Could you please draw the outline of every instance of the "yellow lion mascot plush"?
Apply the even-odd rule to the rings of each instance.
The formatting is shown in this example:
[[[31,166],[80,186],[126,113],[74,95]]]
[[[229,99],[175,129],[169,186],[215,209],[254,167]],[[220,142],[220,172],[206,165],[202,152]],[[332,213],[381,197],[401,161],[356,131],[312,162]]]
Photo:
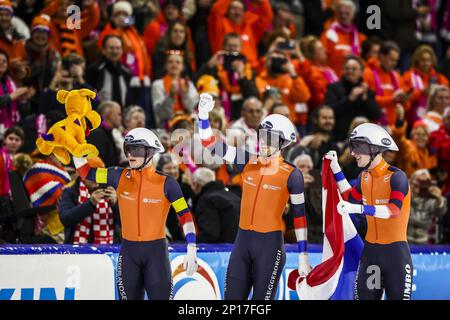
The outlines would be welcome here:
[[[72,90],[73,91],[59,90],[57,93],[57,101],[65,105],[67,118],[56,123],[48,130],[47,134],[44,134],[35,141],[38,149],[42,154],[47,155],[53,154],[62,164],[69,164],[70,160],[70,155],[77,157],[93,157],[98,155],[98,151],[95,146],[86,142],[86,136],[93,130],[99,127],[103,120],[101,116],[91,108],[91,99],[95,99],[96,93],[88,89]]]

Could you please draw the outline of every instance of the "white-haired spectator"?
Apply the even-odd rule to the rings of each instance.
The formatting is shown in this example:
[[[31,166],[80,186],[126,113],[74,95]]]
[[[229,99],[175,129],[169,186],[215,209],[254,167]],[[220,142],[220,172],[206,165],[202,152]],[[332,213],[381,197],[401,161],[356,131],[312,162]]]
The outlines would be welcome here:
[[[257,140],[257,131],[262,119],[263,113],[263,107],[262,103],[258,98],[254,97],[250,97],[245,100],[242,107],[241,117],[229,128],[233,130],[227,130],[227,135],[229,131],[235,133],[241,131],[245,133],[245,147],[247,151],[251,153],[256,154],[258,141]],[[238,147],[242,147],[240,144]]]
[[[144,109],[137,105],[132,105],[125,109],[124,114],[124,125],[125,129],[123,133],[124,135],[129,131],[135,128],[142,127],[144,127],[146,122],[146,115]]]
[[[314,164],[310,155],[306,154],[301,154],[294,159],[293,164],[302,172],[304,179],[305,186],[309,185],[310,183],[314,182],[314,178],[310,173],[313,169],[314,168]]]
[[[193,211],[198,229],[197,240],[200,243],[233,243],[238,229],[240,209],[240,198],[235,194],[228,190],[221,181],[216,181],[214,171],[207,168],[199,168],[193,173],[191,185],[193,190],[197,195],[195,198]]]

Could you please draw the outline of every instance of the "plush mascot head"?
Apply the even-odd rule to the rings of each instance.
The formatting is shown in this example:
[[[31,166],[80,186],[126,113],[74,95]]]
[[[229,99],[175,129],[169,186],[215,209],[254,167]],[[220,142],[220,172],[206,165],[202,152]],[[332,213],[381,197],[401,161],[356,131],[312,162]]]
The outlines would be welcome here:
[[[96,111],[92,110],[91,101],[96,97],[96,93],[88,89],[81,89],[71,91],[59,90],[57,94],[57,101],[65,105],[67,118],[56,123],[49,129],[47,133],[38,138],[36,142],[38,148],[41,153],[45,155],[54,154],[58,160],[65,164],[70,163],[70,155],[78,157],[90,157],[99,155],[96,146],[86,143],[86,136],[90,134],[90,131],[99,127],[102,122],[102,118]]]

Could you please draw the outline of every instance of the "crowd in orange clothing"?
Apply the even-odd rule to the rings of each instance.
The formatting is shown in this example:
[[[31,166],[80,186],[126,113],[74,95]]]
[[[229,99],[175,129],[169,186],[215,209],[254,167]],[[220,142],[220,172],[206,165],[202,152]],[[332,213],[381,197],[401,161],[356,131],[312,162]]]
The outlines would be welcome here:
[[[3,143],[0,159],[1,202],[11,201],[11,189],[8,182],[8,171],[20,171],[25,180],[30,169],[43,158],[36,155],[34,141],[53,123],[64,117],[64,107],[55,99],[57,90],[88,88],[98,93],[93,105],[105,119],[101,128],[88,137],[88,141],[99,146],[100,155],[106,166],[126,165],[122,147],[124,134],[135,127],[143,126],[154,129],[165,145],[168,155],[158,169],[178,178],[194,215],[202,192],[193,187],[192,176],[198,167],[207,167],[215,172],[217,182],[240,197],[241,179],[232,166],[197,150],[196,107],[201,93],[210,93],[216,101],[210,120],[212,127],[230,143],[257,152],[257,130],[263,117],[272,113],[284,114],[296,125],[299,140],[282,155],[297,166],[305,176],[307,215],[312,225],[310,238],[321,242],[320,168],[322,156],[331,149],[336,149],[348,179],[355,179],[359,171],[350,154],[346,138],[351,129],[363,122],[382,124],[392,135],[401,149],[398,154],[385,153],[386,161],[405,171],[410,178],[427,180],[422,189],[414,189],[410,228],[423,228],[419,241],[411,230],[411,243],[435,243],[450,242],[450,214],[445,210],[450,194],[450,45],[450,6],[444,1],[403,1],[401,5],[390,1],[380,1],[383,25],[390,26],[378,31],[367,29],[364,7],[368,1],[336,0],[275,1],[271,0],[148,0],[144,1],[86,0],[79,1],[63,0],[25,1],[0,0],[0,133]],[[2,215],[0,219],[0,241],[26,241],[17,239],[18,230],[11,231]],[[168,238],[177,242],[182,236],[176,218],[168,216]],[[294,240],[292,218],[288,208],[284,216],[286,241]],[[442,214],[424,213],[422,203],[434,199]],[[32,204],[41,197],[50,197],[47,189],[28,191]],[[44,158],[59,170],[72,171],[71,167],[62,168],[57,159]],[[8,140],[7,134],[20,142],[20,149]],[[50,233],[46,239],[58,242],[62,238]],[[354,220],[363,234],[366,222]],[[213,161],[197,162],[199,154]],[[73,5],[80,9],[78,16],[74,15]],[[46,222],[45,214],[37,220]],[[390,13],[401,12],[401,18]]]

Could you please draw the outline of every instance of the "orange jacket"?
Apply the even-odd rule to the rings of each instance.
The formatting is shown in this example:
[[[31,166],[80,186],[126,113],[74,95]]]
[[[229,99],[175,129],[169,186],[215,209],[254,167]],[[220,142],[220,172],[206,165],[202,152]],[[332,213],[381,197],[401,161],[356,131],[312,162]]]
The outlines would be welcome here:
[[[352,52],[353,36],[351,32],[347,33],[343,32],[336,28],[337,22],[332,24],[329,28],[324,31],[321,36],[321,40],[325,48],[327,55],[327,65],[332,68],[339,77],[342,75],[342,69],[345,57],[351,54],[355,54],[359,55],[361,49],[361,45],[364,40],[365,42],[366,36],[360,33],[355,30],[357,33],[357,40],[354,44],[357,49],[357,52]]]
[[[72,52],[84,57],[82,40],[91,33],[91,32],[98,24],[100,20],[100,10],[96,1],[91,6],[87,7],[81,14],[80,29],[69,29],[66,20],[62,20],[52,19],[50,27],[50,36],[49,43],[63,56],[64,56]],[[54,15],[61,5],[61,0],[54,0],[41,11],[41,14],[45,14],[50,16]]]
[[[382,160],[374,169],[363,171],[358,177],[356,186],[342,194],[343,199],[355,203],[363,203],[367,222],[367,232],[365,238],[366,241],[373,244],[389,244],[400,241],[407,241],[407,228],[410,212],[411,198],[411,194],[407,178],[405,173]],[[385,219],[376,217],[377,213],[385,211],[389,213],[389,218]]]
[[[423,169],[429,169],[433,168],[437,166],[437,158],[436,154],[431,154],[428,148],[421,149],[411,140],[406,138],[407,122],[405,121],[402,127],[398,128],[394,126],[392,129],[392,135],[398,146],[399,150],[397,162],[399,164],[399,168],[405,172],[409,178],[416,170]]]
[[[425,73],[414,67],[413,67],[403,74],[403,80],[407,91],[413,91],[410,97],[411,107],[410,111],[413,111],[417,113],[417,116],[413,117],[412,115],[406,118],[410,121],[418,120],[416,118],[423,118],[427,105],[428,94],[423,94],[423,89],[427,89],[431,84],[438,84],[448,86],[449,82],[446,77],[439,73],[433,68],[429,73]]]
[[[381,67],[379,60],[375,58],[371,58],[367,63],[367,66],[364,71],[363,78],[373,92],[375,92],[375,99],[377,103],[383,110],[386,116],[386,119],[389,125],[394,125],[397,118],[396,111],[395,112],[396,103],[393,98],[394,92],[399,89],[403,89],[407,93],[407,89],[403,82],[403,80],[399,73],[395,71],[389,72],[385,72]],[[410,108],[410,104],[408,101],[402,104],[406,111]],[[377,81],[377,75],[380,81]]]
[[[242,173],[243,187],[242,194],[241,211],[239,226],[241,229],[262,232],[282,231],[284,229],[282,216],[289,199],[290,194],[288,188],[288,178],[295,169],[292,165],[288,164],[280,157],[278,164],[265,165],[255,159],[251,159],[247,164]],[[271,174],[268,172],[276,172],[276,174]],[[278,170],[275,165],[279,165]]]
[[[21,40],[13,39],[12,41],[6,38],[2,37],[0,37],[0,49],[4,50],[8,55],[10,61],[15,60],[22,60],[24,59],[26,54],[25,51],[25,40]]]
[[[282,100],[290,109],[290,119],[293,123],[302,125],[306,124],[307,118],[307,108],[306,104],[309,100],[311,96],[310,90],[303,79],[299,76],[294,80],[288,73],[280,75],[274,78],[270,76],[266,71],[264,71],[258,75],[256,79],[256,85],[261,96],[262,97],[267,86],[276,87],[280,89]]]
[[[128,27],[123,29],[115,28],[109,22],[100,35],[98,41],[98,47],[102,47],[102,42],[105,36],[110,35],[116,35],[122,38],[124,45],[124,53],[123,55],[124,63],[131,69],[133,76],[138,76],[141,81],[146,76],[151,77],[151,60],[143,40],[134,27]]]
[[[233,32],[241,35],[242,43],[242,52],[253,66],[257,66],[258,54],[257,46],[266,29],[271,23],[273,16],[271,5],[269,0],[264,0],[259,4],[251,4],[253,12],[247,11],[241,25],[237,25],[231,22],[226,16],[229,6],[233,0],[217,0],[211,9],[208,19],[208,29],[209,41],[211,48],[213,54],[222,49],[223,38],[227,34]]]
[[[326,93],[328,85],[328,81],[327,80],[319,68],[311,63],[311,62],[305,59],[303,62],[295,61],[296,69],[298,75],[302,77],[310,90],[313,94],[308,102],[309,109],[310,111],[320,106],[324,103]]]

